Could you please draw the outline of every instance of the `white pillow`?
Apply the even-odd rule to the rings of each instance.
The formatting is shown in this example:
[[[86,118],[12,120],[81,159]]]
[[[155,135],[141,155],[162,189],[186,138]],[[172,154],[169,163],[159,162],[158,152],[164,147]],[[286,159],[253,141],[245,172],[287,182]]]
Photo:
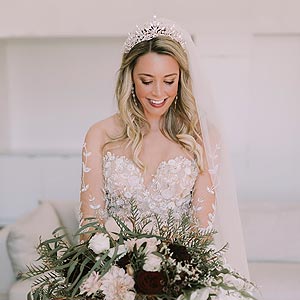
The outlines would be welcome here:
[[[7,244],[8,252],[11,260],[13,269],[16,276],[20,272],[27,272],[27,266],[33,264],[38,264],[37,260],[39,256],[37,253],[36,248],[39,242],[40,237],[44,240],[52,237],[52,233],[57,227],[61,226],[59,219],[53,207],[49,203],[45,202],[38,206],[35,210],[21,219],[11,226],[9,234],[8,233]]]
[[[79,229],[79,208],[80,202],[78,201],[67,201],[51,200],[48,202],[52,205],[56,212],[59,218],[61,223],[64,227],[66,231],[68,239],[74,244],[78,244],[78,236],[74,236],[75,232]]]

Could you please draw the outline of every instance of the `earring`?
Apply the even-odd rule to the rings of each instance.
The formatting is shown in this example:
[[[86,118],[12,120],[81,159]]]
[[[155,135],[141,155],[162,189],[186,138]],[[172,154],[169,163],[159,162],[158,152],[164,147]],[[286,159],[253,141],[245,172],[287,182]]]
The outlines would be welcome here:
[[[174,110],[176,110],[177,106],[178,95],[176,95],[174,103]]]
[[[135,96],[134,86],[131,87],[131,92],[134,104],[137,106],[136,95]]]

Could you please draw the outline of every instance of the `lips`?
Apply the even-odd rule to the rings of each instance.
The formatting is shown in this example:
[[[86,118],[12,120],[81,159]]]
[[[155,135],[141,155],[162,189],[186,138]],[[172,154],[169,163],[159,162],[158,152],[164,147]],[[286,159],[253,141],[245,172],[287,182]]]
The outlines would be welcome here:
[[[152,99],[148,99],[148,100],[151,105],[152,106],[157,108],[158,107],[162,107],[165,103],[167,99],[166,97],[165,99],[157,100]]]

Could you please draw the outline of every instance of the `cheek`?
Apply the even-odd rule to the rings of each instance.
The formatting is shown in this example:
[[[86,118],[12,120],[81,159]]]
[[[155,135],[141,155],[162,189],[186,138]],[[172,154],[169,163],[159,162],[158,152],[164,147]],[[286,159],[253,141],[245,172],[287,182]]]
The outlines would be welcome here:
[[[170,89],[169,93],[173,95],[176,95],[178,92],[178,84],[175,84],[171,86]]]
[[[174,84],[170,86],[167,86],[165,90],[167,94],[171,97],[175,97],[177,95],[178,91],[178,84]]]
[[[138,98],[142,98],[144,97],[151,91],[149,87],[142,84],[138,84],[140,83],[136,84],[135,85],[135,91],[136,95]]]

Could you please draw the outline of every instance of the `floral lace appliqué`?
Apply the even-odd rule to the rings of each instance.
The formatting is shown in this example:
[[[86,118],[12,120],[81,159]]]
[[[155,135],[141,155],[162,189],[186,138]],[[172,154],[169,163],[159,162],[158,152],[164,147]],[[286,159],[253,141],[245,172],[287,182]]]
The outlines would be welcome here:
[[[103,171],[106,206],[108,214],[116,214],[121,217],[130,213],[130,198],[135,200],[141,213],[144,214],[155,213],[159,214],[162,218],[167,217],[169,210],[173,210],[174,217],[179,219],[184,214],[190,211],[192,192],[193,187],[198,174],[198,169],[195,161],[188,159],[182,155],[160,163],[151,181],[145,186],[143,177],[139,168],[135,165],[133,161],[124,156],[119,156],[107,151],[103,158]]]
[[[88,165],[88,159],[92,154],[93,153],[89,151],[88,152],[86,143],[84,143],[83,146],[83,153],[82,151],[83,158],[82,163],[81,182],[81,186],[80,193],[84,194],[85,193],[87,194],[89,205],[90,208],[95,211],[95,217],[100,219],[104,217],[105,217],[105,212],[101,209],[101,205],[98,203],[96,198],[90,190],[90,186],[86,181],[86,174],[90,172],[92,170]],[[79,218],[80,222],[80,226],[82,226],[84,221],[83,214],[82,215],[82,210],[80,207]]]

